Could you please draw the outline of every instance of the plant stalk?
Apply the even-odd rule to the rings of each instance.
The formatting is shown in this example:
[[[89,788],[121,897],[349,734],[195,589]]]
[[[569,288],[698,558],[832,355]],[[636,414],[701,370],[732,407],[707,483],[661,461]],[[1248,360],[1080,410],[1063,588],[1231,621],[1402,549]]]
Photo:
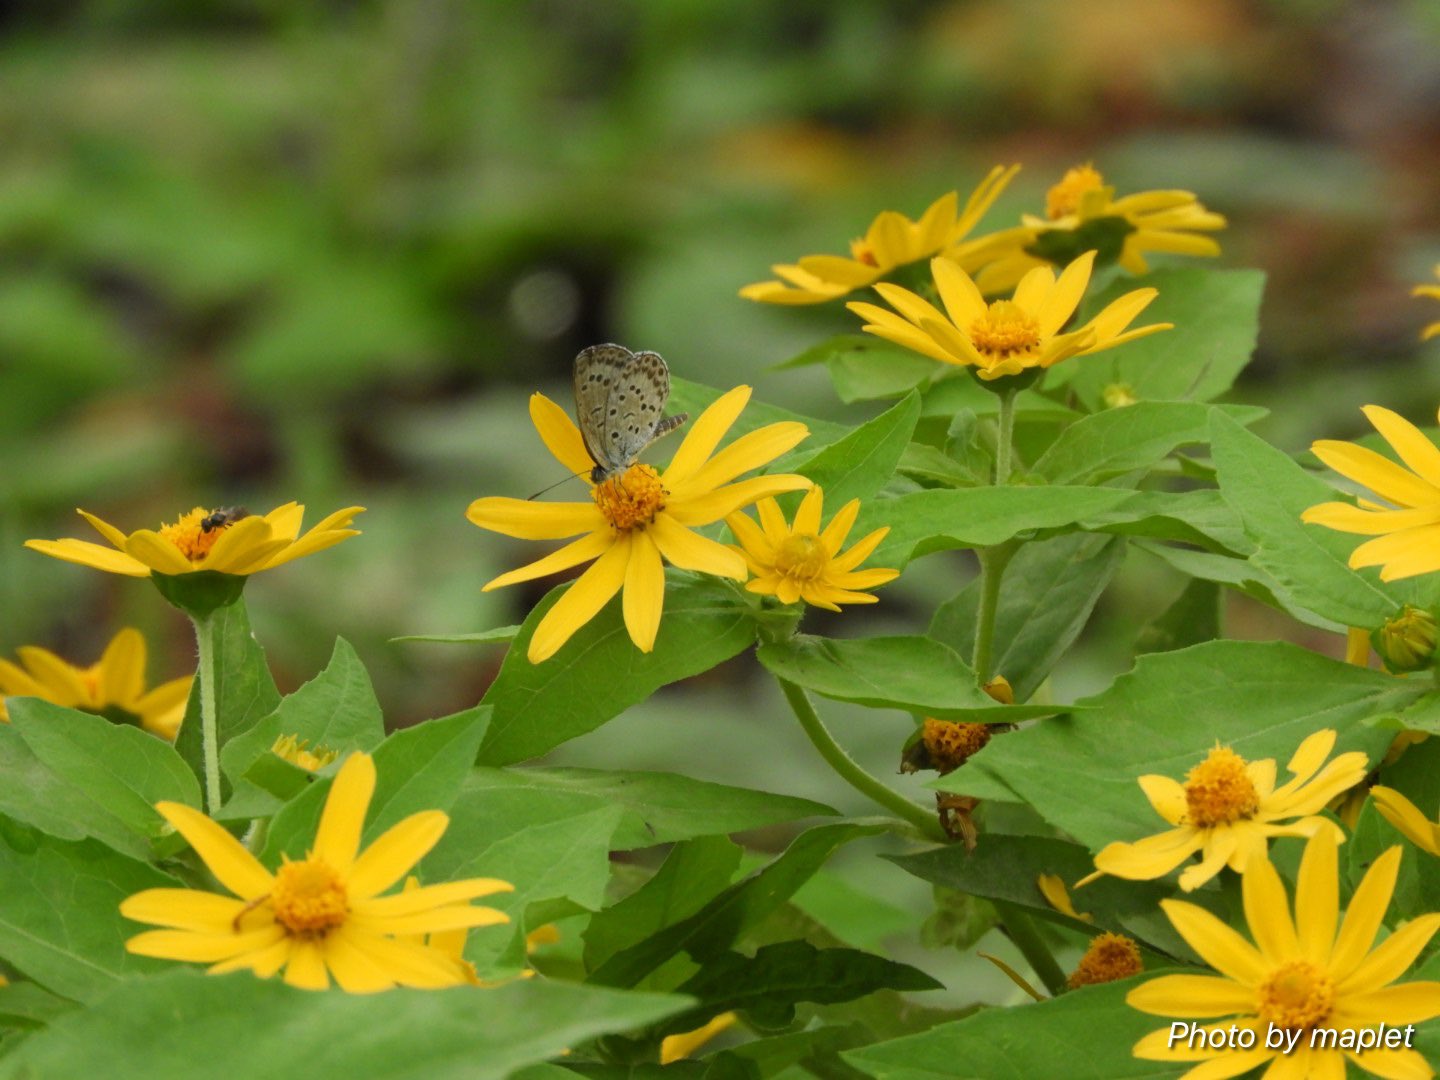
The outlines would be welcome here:
[[[1013,904],[993,899],[993,904],[1000,917],[1003,931],[1016,946],[1050,993],[1057,997],[1068,988],[1066,976],[1041,938],[1030,918]]]
[[[207,809],[212,815],[218,810],[222,799],[221,778],[219,759],[218,720],[215,687],[217,670],[214,642],[214,616],[193,616],[198,648],[198,674],[200,687],[201,738]]]

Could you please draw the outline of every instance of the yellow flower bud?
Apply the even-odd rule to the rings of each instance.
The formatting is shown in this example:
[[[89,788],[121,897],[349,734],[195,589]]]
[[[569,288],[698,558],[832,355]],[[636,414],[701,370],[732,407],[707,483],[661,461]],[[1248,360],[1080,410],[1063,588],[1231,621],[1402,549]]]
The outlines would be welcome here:
[[[1427,611],[1405,604],[1398,614],[1372,633],[1372,645],[1392,672],[1412,672],[1431,667],[1434,660],[1437,641],[1436,618]]]

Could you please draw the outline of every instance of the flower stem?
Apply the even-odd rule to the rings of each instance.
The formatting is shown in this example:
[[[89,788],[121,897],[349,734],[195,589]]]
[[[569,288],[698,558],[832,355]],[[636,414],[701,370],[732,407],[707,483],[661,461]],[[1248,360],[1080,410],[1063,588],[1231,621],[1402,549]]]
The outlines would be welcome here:
[[[201,735],[207,810],[212,814],[218,809],[222,799],[219,753],[218,722],[215,687],[217,669],[214,645],[214,621],[211,615],[193,617],[197,641],[200,691]]]
[[[1067,990],[1067,981],[1064,973],[1039,935],[1029,917],[1013,904],[997,900],[991,900],[1000,917],[1004,933],[1013,942],[1052,995],[1057,996]]]
[[[977,614],[976,630],[972,663],[978,684],[983,687],[992,675],[993,653],[996,621],[1001,583],[1006,566],[1020,546],[1013,540],[991,547],[977,549],[981,573],[981,592]]]
[[[914,825],[928,838],[942,842],[947,839],[936,816],[892,790],[862,769],[836,741],[825,726],[802,688],[777,676],[777,681],[807,736],[825,761],[851,786],[881,806]]]
[[[1005,390],[999,394],[998,435],[996,448],[994,483],[997,487],[1008,483],[1012,468],[1012,455],[1015,412],[1015,403],[1018,390],[1012,387]]]

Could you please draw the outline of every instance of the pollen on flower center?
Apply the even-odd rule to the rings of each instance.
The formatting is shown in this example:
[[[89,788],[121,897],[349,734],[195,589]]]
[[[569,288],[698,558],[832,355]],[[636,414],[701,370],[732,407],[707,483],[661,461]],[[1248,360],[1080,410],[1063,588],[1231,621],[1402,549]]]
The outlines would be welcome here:
[[[594,486],[592,495],[593,501],[616,530],[625,531],[648,524],[665,505],[666,492],[655,469],[647,465],[634,464],[623,473],[609,478]]]
[[[1074,213],[1078,210],[1082,196],[1103,186],[1103,177],[1093,166],[1087,164],[1069,169],[1059,182],[1047,192],[1046,212],[1048,219],[1055,220]]]
[[[1040,343],[1040,329],[1037,320],[1011,300],[998,300],[991,303],[983,314],[971,324],[969,336],[977,351],[990,358],[1003,359],[1032,352]]]
[[[190,562],[199,562],[204,560],[214,545],[230,525],[222,524],[207,531],[201,528],[201,524],[211,512],[199,507],[180,517],[174,524],[163,524],[158,533],[174,545]]]
[[[829,553],[817,535],[810,534],[795,534],[786,538],[777,549],[775,560],[776,569],[784,576],[801,581],[812,581],[822,576],[829,563]]]
[[[1297,959],[1280,966],[1258,987],[1257,1013],[1260,1019],[1288,1029],[1308,1029],[1320,1024],[1330,1016],[1335,997],[1334,985],[1328,974],[1308,960]]]
[[[313,857],[300,861],[286,861],[277,872],[274,887],[270,898],[276,918],[294,935],[311,938],[322,937],[330,930],[343,925],[348,913],[348,901],[344,884],[337,872],[322,860]]]
[[[1245,768],[1246,761],[1227,747],[1215,746],[1204,761],[1188,771],[1184,788],[1188,812],[1187,823],[1195,827],[1204,828],[1252,817],[1259,805],[1258,793]]]

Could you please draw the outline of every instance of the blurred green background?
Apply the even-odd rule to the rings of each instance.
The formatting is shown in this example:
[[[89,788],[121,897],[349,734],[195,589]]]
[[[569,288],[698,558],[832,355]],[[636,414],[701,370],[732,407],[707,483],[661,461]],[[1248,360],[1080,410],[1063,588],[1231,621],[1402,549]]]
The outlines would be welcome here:
[[[0,656],[33,642],[89,664],[119,625],[140,625],[152,642],[151,680],[182,674],[194,663],[189,627],[146,584],[56,562],[20,548],[26,537],[87,536],[77,505],[132,531],[198,506],[307,504],[309,519],[360,502],[364,537],[250,583],[251,616],[283,690],[312,676],[342,633],[365,657],[393,725],[472,705],[499,665],[499,648],[386,643],[397,634],[471,631],[514,622],[553,581],[481,595],[483,581],[541,552],[469,526],[462,512],[480,494],[524,496],[562,477],[528,424],[525,400],[537,388],[569,406],[569,365],[580,347],[605,340],[661,351],[677,375],[721,387],[748,380],[760,399],[836,420],[875,412],[836,405],[822,369],[770,370],[824,335],[857,329],[844,308],[774,309],[739,300],[736,289],[803,253],[841,251],[881,208],[915,215],[945,190],[968,192],[994,163],[1025,165],[984,228],[1010,224],[1072,165],[1091,160],[1121,192],[1183,186],[1230,219],[1220,266],[1258,266],[1270,274],[1259,356],[1233,398],[1276,410],[1258,430],[1286,449],[1362,431],[1361,403],[1381,402],[1426,425],[1440,397],[1440,342],[1421,347],[1417,333],[1440,309],[1408,294],[1440,258],[1440,10],[1434,3],[1230,0],[895,0],[661,0],[536,2],[196,0],[187,4],[23,0],[0,11]],[[673,688],[555,756],[569,764],[668,768],[861,808],[823,774],[771,688],[741,659],[689,687]],[[1179,577],[1134,555],[1055,688],[1066,699],[1102,685],[1127,666],[1136,628],[1181,589]],[[841,633],[924,628],[935,593],[952,593],[970,570],[957,552],[917,562],[872,608],[810,625]],[[826,707],[842,739],[876,771],[891,773],[910,718]],[[1257,608],[1232,606],[1231,634],[1299,637],[1298,628]]]

